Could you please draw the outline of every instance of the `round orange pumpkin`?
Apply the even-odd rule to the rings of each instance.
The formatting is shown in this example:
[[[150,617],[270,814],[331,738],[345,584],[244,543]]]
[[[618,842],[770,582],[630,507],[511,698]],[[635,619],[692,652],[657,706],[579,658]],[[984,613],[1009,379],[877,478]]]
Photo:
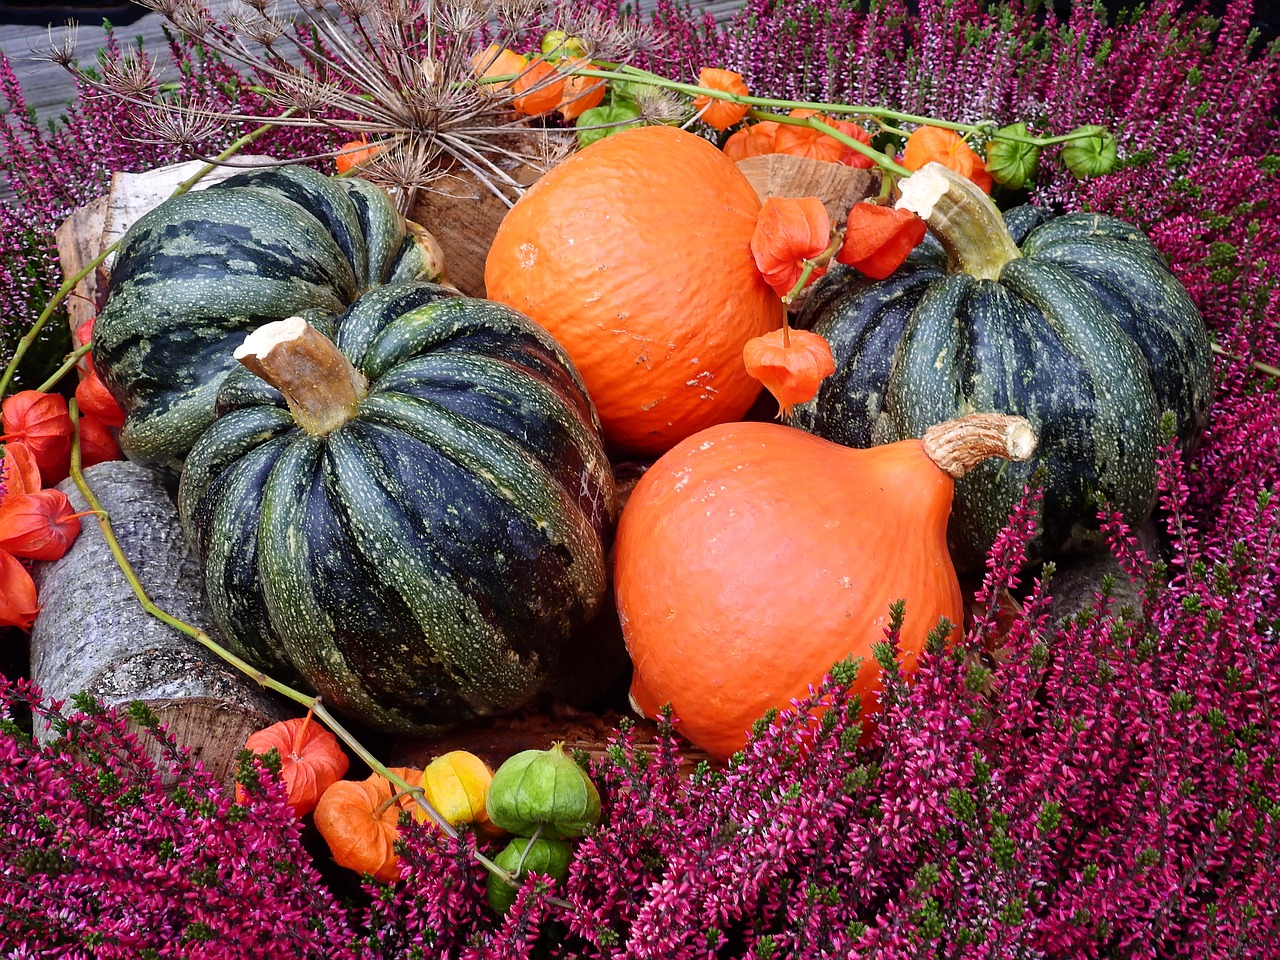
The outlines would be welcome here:
[[[680,440],[710,425],[741,418],[757,396],[761,385],[747,374],[741,360],[744,343],[780,325],[783,305],[757,269],[749,246],[761,204],[753,188],[731,160],[704,139],[669,126],[628,129],[594,143],[544,174],[509,211],[497,231],[486,262],[486,295],[531,316],[565,347],[581,373],[599,413],[606,439],[614,448],[635,453],[661,453]]]
[[[669,702],[685,738],[722,760],[743,746],[753,724],[771,708],[785,709],[820,681],[833,664],[851,655],[864,658],[851,692],[860,695],[865,717],[876,712],[881,681],[871,647],[883,639],[894,601],[906,601],[899,646],[903,672],[912,673],[927,636],[943,616],[958,629],[963,613],[961,593],[945,540],[955,476],[992,454],[1025,460],[1035,443],[1024,420],[981,414],[932,428],[924,437],[862,450],[844,447],[778,424],[750,422],[714,426],[676,445],[640,478],[623,511],[616,541],[615,591],[624,635],[634,666],[632,698],[637,709],[651,717]]]

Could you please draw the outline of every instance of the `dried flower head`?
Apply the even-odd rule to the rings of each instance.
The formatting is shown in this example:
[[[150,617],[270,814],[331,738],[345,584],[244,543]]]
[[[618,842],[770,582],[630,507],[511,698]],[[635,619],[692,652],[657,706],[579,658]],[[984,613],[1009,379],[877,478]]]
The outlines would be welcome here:
[[[268,118],[259,111],[212,110],[220,125],[258,125],[269,119],[282,126],[342,132],[342,139],[362,138],[388,147],[362,173],[394,191],[404,210],[412,206],[416,192],[440,177],[469,173],[509,204],[523,189],[509,172],[524,164],[540,170],[561,151],[548,152],[537,130],[542,116],[560,108],[565,76],[550,60],[509,55],[509,46],[540,28],[547,0],[445,0],[438,4],[417,0],[338,0],[336,7],[309,0],[295,0],[296,20],[281,15],[278,6],[259,0],[223,15],[222,23],[192,0],[173,0],[160,11],[188,35],[197,36],[212,55],[245,69],[264,100],[285,114]],[[186,111],[156,102],[154,78],[144,61],[119,57],[102,79],[80,73],[81,82],[142,108],[137,114],[145,138],[195,148],[212,124],[208,110]],[[621,46],[609,17],[588,9],[565,20],[601,51]],[[653,99],[648,116],[661,122],[672,122],[685,114],[673,99]],[[515,77],[496,83],[484,79],[495,71]]]

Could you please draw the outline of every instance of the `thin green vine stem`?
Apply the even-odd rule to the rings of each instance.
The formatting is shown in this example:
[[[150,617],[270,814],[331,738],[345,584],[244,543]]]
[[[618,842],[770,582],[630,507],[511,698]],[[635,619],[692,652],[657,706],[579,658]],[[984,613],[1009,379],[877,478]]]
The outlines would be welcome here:
[[[1280,367],[1274,366],[1257,361],[1250,361],[1250,366],[1262,374],[1280,379]],[[1216,342],[1211,343],[1211,351],[1217,355],[1236,360],[1242,360],[1243,358],[1231,353]]]
[[[76,400],[67,402],[73,429],[70,476],[96,518],[108,548],[144,612],[189,637],[258,684],[308,709],[372,770],[415,798],[415,802],[445,835],[454,840],[460,838],[457,829],[427,800],[420,784],[414,785],[389,769],[328,711],[320,697],[311,695],[278,681],[219,644],[206,632],[164,610],[151,599],[126,556],[114,532],[109,515],[88,483],[82,468],[79,435],[79,413]],[[514,879],[512,875],[475,849],[472,854],[480,864],[509,882]]]
[[[93,343],[89,342],[78,347],[70,353],[63,363],[46,381],[36,388],[38,392],[47,392],[51,390],[69,373],[75,368],[78,363],[92,348]]]
[[[80,271],[64,281],[28,331],[20,340],[13,356],[0,376],[0,398],[5,396],[23,358],[34,343],[45,325],[78,284],[100,265],[115,251],[119,244],[118,240],[105,248]],[[221,163],[229,159],[275,126],[275,122],[268,122],[239,138],[175,189],[172,196],[178,196],[187,192]],[[281,116],[286,117],[296,112],[296,108],[289,108]]]
[[[825,134],[869,158],[884,170],[900,177],[908,177],[913,172],[899,164],[887,155],[869,146],[815,117],[807,117],[799,118],[761,112],[752,110],[752,116],[791,125],[805,126]]]

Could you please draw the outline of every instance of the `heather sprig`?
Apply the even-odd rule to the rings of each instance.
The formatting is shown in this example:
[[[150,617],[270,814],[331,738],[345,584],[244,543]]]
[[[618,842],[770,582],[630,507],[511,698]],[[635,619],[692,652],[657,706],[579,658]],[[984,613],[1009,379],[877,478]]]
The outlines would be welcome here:
[[[280,782],[259,769],[263,782],[244,805],[231,800],[218,782],[179,748],[154,715],[139,705],[121,713],[80,696],[72,706],[46,701],[31,683],[0,680],[0,825],[0,931],[5,942],[38,944],[43,956],[122,958],[193,956],[227,958],[346,957],[347,917],[310,864]],[[38,737],[33,738],[14,719],[24,709],[32,712]]]

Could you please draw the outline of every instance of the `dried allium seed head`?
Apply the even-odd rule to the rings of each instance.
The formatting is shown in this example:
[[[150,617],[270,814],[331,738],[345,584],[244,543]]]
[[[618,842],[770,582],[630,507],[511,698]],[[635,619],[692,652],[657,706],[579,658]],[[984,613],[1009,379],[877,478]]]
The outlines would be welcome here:
[[[659,33],[651,23],[632,18],[616,23],[616,35],[618,46],[615,58],[622,61],[659,54],[669,45],[669,38]]]
[[[324,112],[325,108],[332,104],[339,91],[337,85],[325,83],[305,74],[294,72],[280,74],[275,80],[275,86],[265,95],[276,105],[292,109],[305,116]]]
[[[353,20],[360,20],[372,14],[378,6],[377,0],[335,0],[341,13]]]
[[[682,123],[690,117],[692,112],[690,103],[657,87],[642,87],[636,93],[635,102],[640,111],[640,117],[645,123],[656,124]]]
[[[171,14],[167,15],[169,20],[180,31],[195,40],[203,39],[216,24],[205,9],[197,3],[187,2],[179,2]]]
[[[159,14],[167,18],[171,18],[179,5],[180,0],[133,0],[136,4],[148,10]]]
[[[366,178],[389,189],[402,209],[406,209],[416,191],[425,186],[440,175],[440,143],[434,136],[409,136],[389,143],[386,147],[378,151],[367,161],[362,173]]]
[[[146,142],[171,144],[188,153],[196,153],[222,133],[227,120],[217,112],[199,107],[183,107],[159,103],[133,111],[133,116],[139,131],[150,137],[139,137]]]
[[[107,57],[101,63],[102,82],[107,91],[128,100],[150,100],[155,94],[158,84],[157,77],[151,63],[141,56],[131,54],[123,57]]]
[[[291,24],[255,13],[248,15],[230,14],[227,20],[227,24],[237,36],[242,36],[262,46],[271,46],[282,37]]]
[[[73,69],[76,62],[77,33],[78,29],[73,23],[56,38],[51,26],[48,35],[48,47],[46,57],[49,62],[66,69]]]
[[[518,36],[539,23],[548,5],[547,0],[498,0],[495,17],[500,29],[514,36]]]
[[[495,12],[495,3],[490,0],[444,0],[436,6],[435,14],[437,26],[442,33],[453,38],[469,37],[481,28]]]
[[[580,40],[588,57],[602,59],[611,59],[612,51],[619,49],[619,28],[615,22],[594,9],[588,9],[563,18],[560,27],[566,34]]]

